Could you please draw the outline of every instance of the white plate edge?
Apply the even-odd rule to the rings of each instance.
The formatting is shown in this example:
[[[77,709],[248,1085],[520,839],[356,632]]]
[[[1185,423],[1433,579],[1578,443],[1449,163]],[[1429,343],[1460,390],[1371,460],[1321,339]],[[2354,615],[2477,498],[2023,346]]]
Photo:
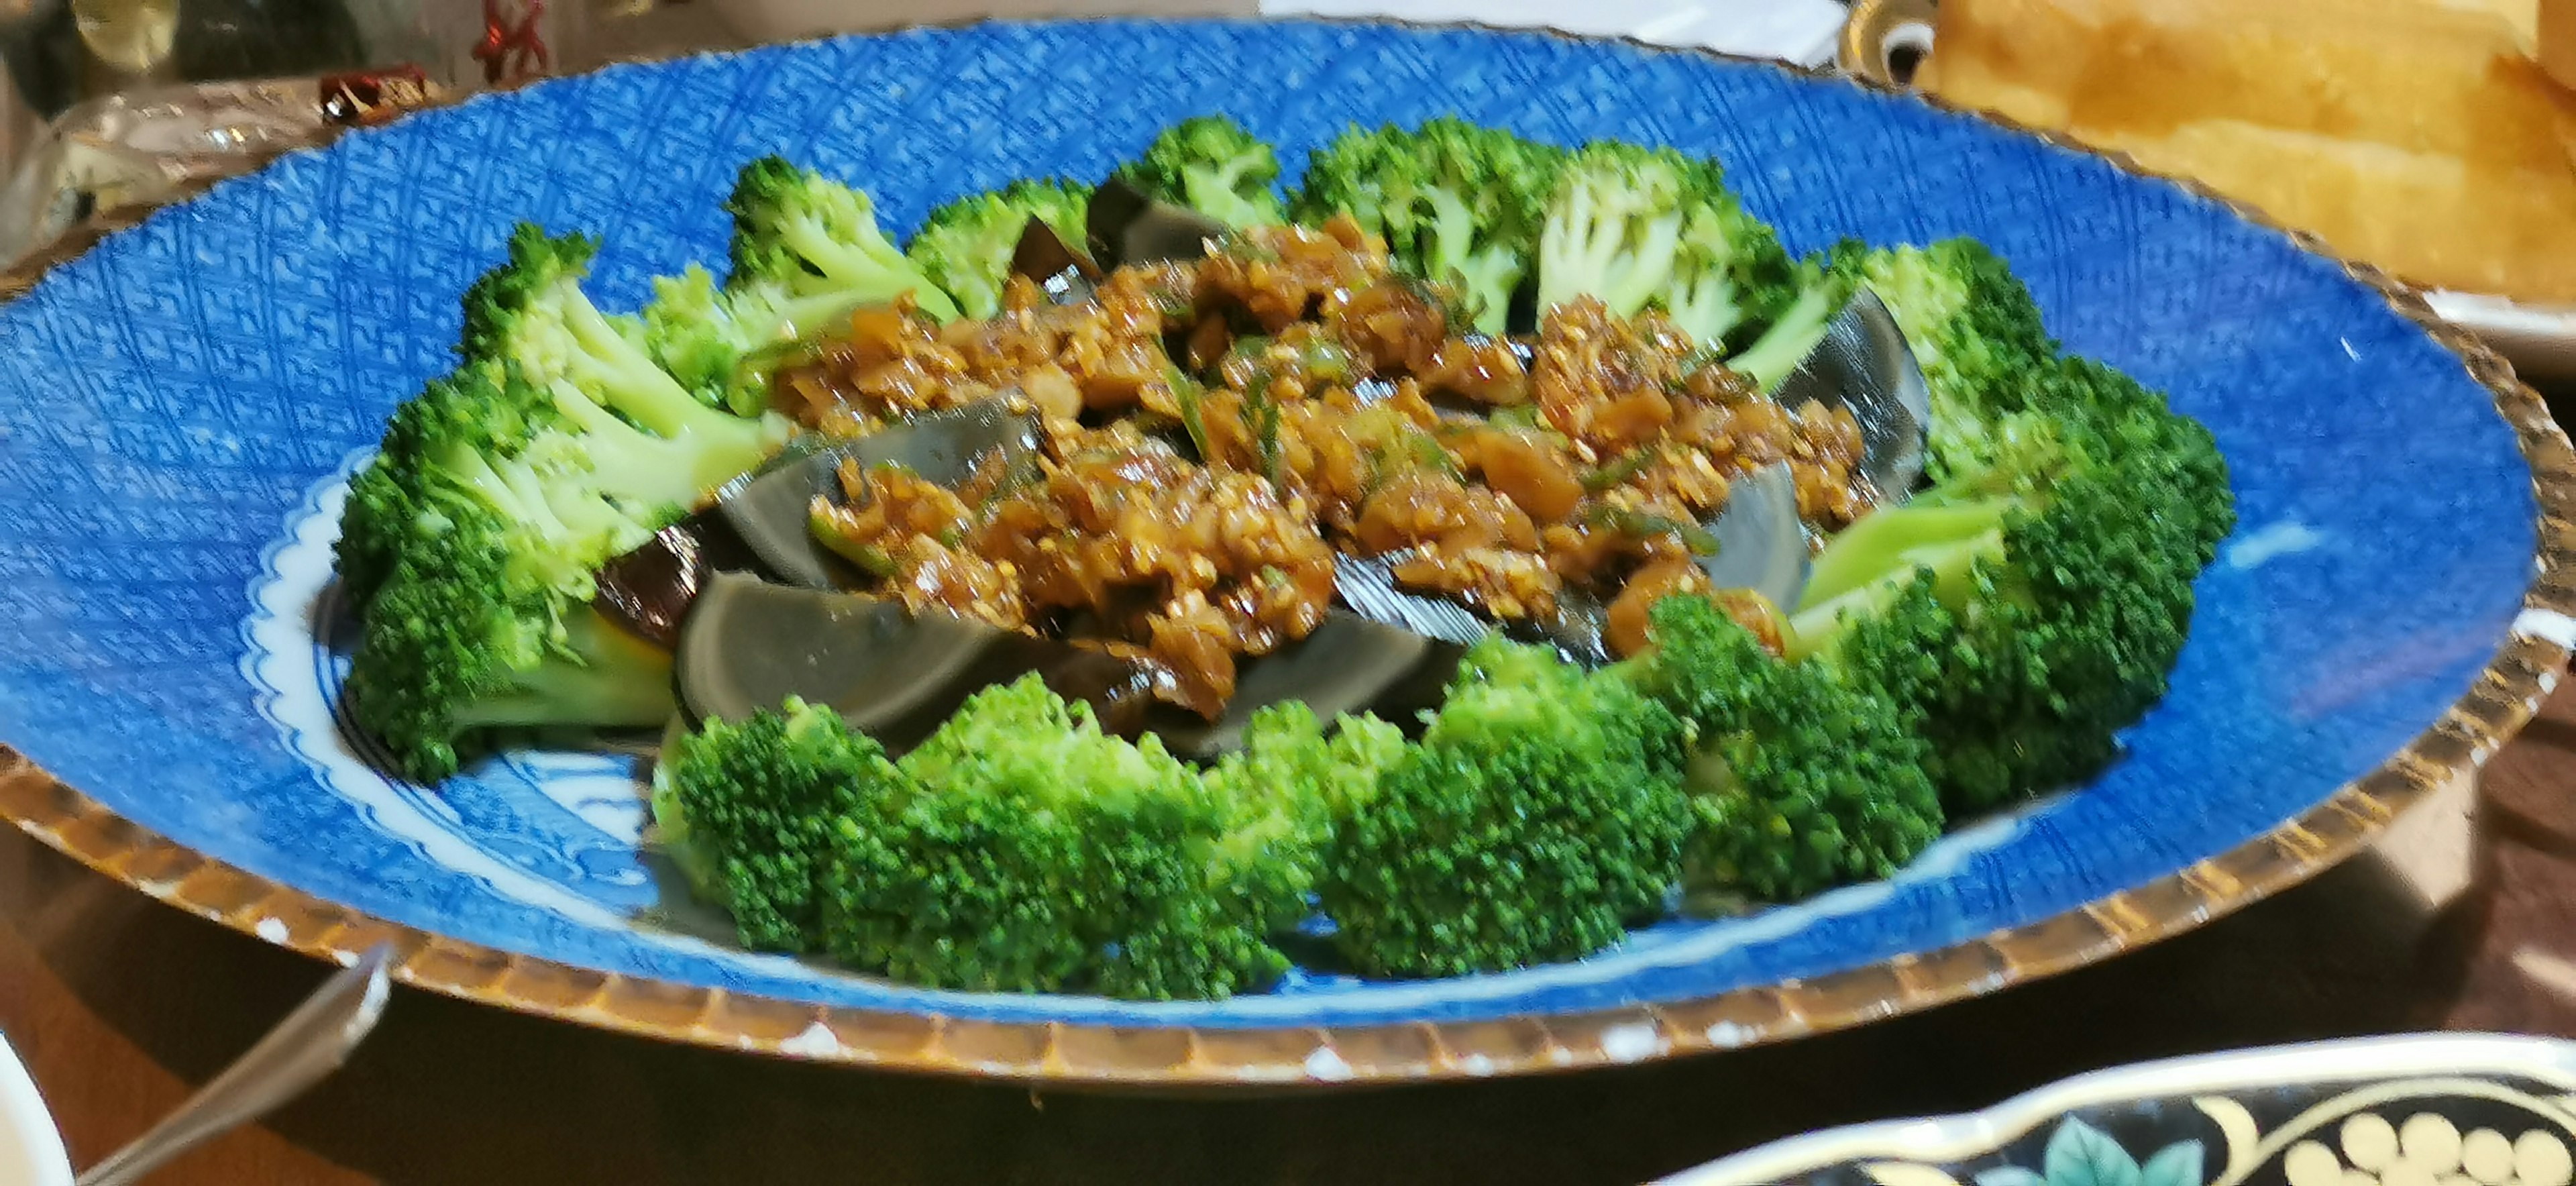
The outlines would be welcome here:
[[[68,1154],[41,1093],[4,1036],[0,1034],[0,1153],[10,1152],[12,1144],[29,1159],[15,1164],[0,1163],[0,1186],[72,1186],[73,1180]]]

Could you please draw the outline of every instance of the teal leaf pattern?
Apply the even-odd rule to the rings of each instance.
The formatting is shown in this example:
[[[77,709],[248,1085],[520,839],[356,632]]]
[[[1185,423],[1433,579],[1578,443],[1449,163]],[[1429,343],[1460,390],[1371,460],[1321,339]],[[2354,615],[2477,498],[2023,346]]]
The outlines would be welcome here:
[[[2143,1186],[2205,1186],[2203,1145],[2195,1139],[2176,1142],[2153,1155],[2145,1164],[2142,1171]]]
[[[2032,1169],[2016,1166],[1999,1166],[1974,1175],[1975,1186],[2046,1186],[2046,1179]]]
[[[2047,1186],[2145,1186],[2143,1173],[2135,1160],[2108,1135],[2075,1117],[2065,1119],[2046,1147],[2044,1167]]]

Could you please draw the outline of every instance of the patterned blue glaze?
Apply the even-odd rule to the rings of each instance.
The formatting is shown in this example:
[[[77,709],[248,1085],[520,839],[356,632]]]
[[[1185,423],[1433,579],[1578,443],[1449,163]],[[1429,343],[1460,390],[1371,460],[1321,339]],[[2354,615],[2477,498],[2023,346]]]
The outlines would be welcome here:
[[[0,738],[138,823],[255,873],[404,924],[597,968],[824,1002],[1012,1018],[1243,1025],[1490,1016],[1676,998],[1830,972],[2040,919],[2232,848],[2321,800],[2431,724],[2505,640],[2535,561],[2535,505],[2513,435],[2457,360],[2334,266],[2175,188],[1912,102],[1701,57],[1524,35],[1331,25],[1106,23],[913,32],[631,68],[473,101],[291,158],[101,245],[0,315]],[[1099,175],[1170,119],[1223,110],[1301,155],[1350,120],[1413,120],[1449,111],[1555,142],[1623,136],[1715,155],[1796,251],[1848,234],[1882,242],[1974,234],[2029,279],[2057,335],[2160,386],[2212,427],[2234,465],[2244,527],[2201,586],[2202,610],[2168,701],[2132,734],[2130,757],[2092,787],[1952,839],[1895,881],[1724,924],[1670,924],[1580,965],[1410,986],[1296,976],[1278,992],[1227,1003],[1159,1005],[920,992],[702,942],[687,910],[663,908],[620,761],[531,753],[484,765],[439,795],[359,774],[327,719],[339,665],[312,627],[339,487],[393,405],[447,364],[461,288],[495,260],[515,220],[606,234],[596,288],[605,305],[632,307],[650,276],[722,254],[722,193],[742,160],[776,150],[872,188],[892,229],[908,229],[933,202],[1028,174]]]

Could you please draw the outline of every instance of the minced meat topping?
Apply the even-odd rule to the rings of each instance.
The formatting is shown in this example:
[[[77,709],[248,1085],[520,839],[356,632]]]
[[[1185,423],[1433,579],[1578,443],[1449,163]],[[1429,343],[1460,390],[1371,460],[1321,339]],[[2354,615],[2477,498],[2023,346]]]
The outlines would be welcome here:
[[[854,315],[850,332],[773,377],[776,402],[810,429],[858,436],[908,415],[1001,397],[1041,414],[1046,447],[1030,473],[990,466],[953,490],[895,469],[842,470],[847,506],[817,500],[816,531],[913,609],[940,609],[1015,629],[1044,630],[1149,662],[1160,675],[1164,700],[1213,716],[1233,693],[1237,663],[1312,632],[1332,602],[1340,557],[1380,557],[1400,588],[1454,598],[1501,620],[1543,620],[1573,591],[1607,605],[1607,641],[1622,654],[1644,645],[1646,607],[1669,593],[1710,589],[1693,550],[1736,476],[1785,461],[1804,517],[1821,535],[1844,527],[1869,508],[1858,427],[1846,409],[1775,404],[1652,311],[1624,319],[1588,297],[1554,308],[1525,341],[1462,332],[1437,289],[1393,271],[1381,246],[1342,218],[1319,229],[1277,225],[1238,232],[1204,260],[1119,268],[1082,304],[1052,305],[1031,281],[1013,277],[998,317],[938,325],[902,303]],[[1777,632],[1748,597],[1727,597],[1751,626]]]

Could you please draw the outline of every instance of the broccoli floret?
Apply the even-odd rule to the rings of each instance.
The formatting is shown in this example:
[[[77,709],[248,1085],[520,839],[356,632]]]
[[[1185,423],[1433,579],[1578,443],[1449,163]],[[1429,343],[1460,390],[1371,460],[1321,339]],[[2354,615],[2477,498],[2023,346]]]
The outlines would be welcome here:
[[[744,945],[756,950],[803,952],[818,949],[826,871],[840,820],[869,818],[884,800],[908,795],[901,776],[877,742],[849,727],[835,712],[790,698],[779,711],[760,711],[741,723],[711,721],[664,752],[655,773],[654,815],[657,829],[682,866],[701,879],[700,892],[730,910]]]
[[[341,598],[353,612],[362,612],[401,561],[421,523],[417,471],[424,463],[424,453],[455,440],[459,448],[477,454],[514,452],[523,446],[535,422],[551,419],[551,409],[509,406],[494,400],[467,400],[462,405],[442,397],[446,387],[457,380],[452,376],[435,379],[420,393],[397,408],[373,458],[352,478],[343,508],[334,557]]]
[[[966,317],[989,318],[1000,312],[1002,296],[1015,250],[1032,217],[1047,223],[1067,244],[1084,241],[1090,187],[1063,180],[1022,180],[998,190],[962,198],[933,210],[909,245],[907,255],[928,278],[953,297]]]
[[[741,412],[734,404],[731,391],[739,359],[753,341],[753,332],[733,320],[731,307],[709,271],[693,262],[676,276],[654,278],[654,299],[641,311],[634,336],[657,365],[705,405]]]
[[[708,270],[691,263],[680,275],[655,279],[655,299],[643,309],[633,335],[654,361],[704,405],[755,417],[770,405],[769,376],[777,361],[819,333],[847,326],[849,315],[861,304],[836,294],[797,298],[776,282],[753,281],[720,290]]]
[[[556,427],[561,419],[546,394],[511,379],[507,367],[491,361],[470,361],[451,374],[433,380],[395,410],[374,457],[352,480],[342,513],[340,534],[335,546],[341,594],[352,610],[362,612],[393,572],[415,537],[442,520],[423,500],[424,487],[460,486],[468,490],[493,487],[485,459],[522,453],[540,432]]]
[[[556,587],[555,557],[530,555],[529,548],[543,546],[489,514],[459,513],[414,542],[370,604],[345,688],[352,717],[386,747],[399,772],[425,782],[441,779],[458,767],[458,746],[496,729],[550,726],[641,727],[667,720],[674,710],[668,654],[606,621]]]
[[[1301,919],[1337,823],[1374,799],[1380,778],[1408,749],[1400,729],[1370,715],[1344,716],[1329,730],[1303,702],[1285,701],[1257,709],[1247,727],[1243,746],[1207,771],[1208,790],[1227,806],[1232,819],[1211,869],[1219,883],[1237,886],[1252,905],[1274,911],[1269,924],[1274,933],[1291,928]]]
[[[1069,705],[1033,676],[979,692],[898,766],[916,789],[871,815],[843,818],[837,825],[823,940],[834,956],[915,983],[963,989],[1017,991],[1085,991],[1138,999],[1209,999],[1264,986],[1286,969],[1287,959],[1268,942],[1274,923],[1296,908],[1262,896],[1295,883],[1294,875],[1247,870],[1224,850],[1238,814],[1151,737],[1135,744],[1103,733],[1085,705]]]
[[[1793,654],[1822,654],[1856,682],[1885,692],[1912,716],[1931,750],[1926,760],[1953,814],[1981,810],[2090,777],[2117,756],[2116,735],[2159,700],[2188,631],[2195,579],[2235,521],[2224,461],[2204,427],[2168,411],[2160,397],[2100,364],[2060,356],[1979,395],[1986,407],[2012,409],[1967,426],[1976,453],[1954,456],[1944,482],[1902,506],[1875,510],[1826,546],[1790,628]]]
[[[449,513],[438,506],[485,490],[506,506],[521,501],[509,481],[491,473],[489,457],[518,455],[540,429],[552,427],[559,419],[548,400],[523,384],[512,384],[498,364],[475,363],[434,380],[396,410],[371,462],[353,478],[343,510],[337,550],[342,593],[353,610],[363,613],[418,538],[445,530]],[[612,529],[612,539],[639,538],[647,532]]]
[[[339,600],[354,612],[361,612],[400,560],[414,516],[409,492],[397,471],[401,463],[389,460],[382,445],[376,455],[352,477],[344,503],[339,534],[334,543],[335,569]]]
[[[2058,352],[2028,291],[1992,251],[1971,239],[1954,238],[1923,247],[1906,246],[1863,253],[1854,261],[1856,277],[1884,301],[1903,332],[1926,379],[1933,410],[1933,468],[1937,477],[1953,462],[1976,467],[1982,454],[1981,433],[2003,414],[2027,408],[2026,401],[1992,398],[2051,368]]]
[[[510,260],[477,282],[466,295],[466,362],[399,408],[370,472],[354,484],[342,531],[372,582],[349,682],[353,719],[389,747],[401,772],[427,782],[454,772],[460,748],[489,728],[537,724],[643,726],[669,714],[668,678],[636,674],[667,668],[667,657],[595,620],[588,607],[598,566],[644,542],[706,493],[759,463],[785,439],[785,420],[736,416],[701,405],[638,346],[638,322],[601,315],[578,288],[592,243],[521,226],[511,241]]]
[[[957,307],[880,231],[869,195],[772,155],[745,164],[725,207],[733,219],[728,288],[742,288],[761,282],[777,285],[795,298],[837,301],[843,308],[888,303],[909,292],[922,313],[942,322],[958,316]]]
[[[1118,176],[1148,195],[1191,208],[1236,228],[1286,222],[1284,204],[1273,186],[1281,170],[1275,149],[1226,116],[1214,115],[1188,118],[1163,130],[1137,160],[1120,167]]]
[[[1675,150],[1600,140],[1578,150],[1565,162],[1546,205],[1538,252],[1538,307],[1542,313],[1579,295],[1593,296],[1622,317],[1650,306],[1664,309],[1686,333],[1705,343],[1719,344],[1749,320],[1768,320],[1789,294],[1790,264],[1770,229],[1747,213],[1724,183],[1722,170],[1715,162],[1690,158]]]
[[[1374,797],[1354,811],[1336,838],[1319,891],[1342,955],[1362,973],[1416,976],[1458,975],[1583,956],[1618,941],[1626,924],[1659,913],[1677,881],[1690,808],[1678,782],[1684,730],[1675,716],[1615,674],[1584,672],[1546,650],[1489,637],[1470,649],[1457,680],[1417,746],[1383,773]]]
[[[1312,155],[1296,204],[1299,220],[1319,225],[1337,213],[1348,213],[1366,230],[1382,237],[1399,268],[1448,287],[1478,331],[1501,334],[1516,292],[1533,269],[1547,204],[1566,154],[1497,129],[1482,128],[1445,116],[1408,132],[1390,125],[1371,132],[1354,127]]]
[[[709,408],[661,366],[639,342],[649,336],[638,319],[604,316],[579,288],[597,243],[586,235],[547,236],[532,224],[520,224],[510,241],[508,262],[482,276],[465,294],[464,356],[506,363],[510,383],[527,385],[551,400],[564,423],[581,435],[592,482],[617,494],[651,490],[665,502],[687,503],[754,467],[782,441],[783,425]]]
[[[459,522],[480,520],[510,549],[513,572],[538,576],[542,584],[569,598],[588,599],[591,569],[646,540],[700,494],[762,459],[776,431],[754,421],[738,421],[759,448],[700,450],[698,441],[664,439],[629,425],[567,384],[537,389],[503,364],[477,361],[433,382],[397,411],[375,465],[401,493],[400,499],[349,504],[346,529],[400,542],[399,557],[418,540],[443,534]]]
[[[1632,666],[1633,679],[1692,726],[1693,738],[1685,782],[1696,817],[1685,855],[1684,887],[1689,898],[1743,894],[1776,901],[1802,897],[1839,884],[1890,876],[1940,835],[1944,819],[1938,795],[1924,769],[1925,747],[1898,704],[1881,690],[1859,685],[1826,663],[1787,663],[1767,653],[1753,635],[1706,597],[1676,595],[1652,609],[1652,649]]]

